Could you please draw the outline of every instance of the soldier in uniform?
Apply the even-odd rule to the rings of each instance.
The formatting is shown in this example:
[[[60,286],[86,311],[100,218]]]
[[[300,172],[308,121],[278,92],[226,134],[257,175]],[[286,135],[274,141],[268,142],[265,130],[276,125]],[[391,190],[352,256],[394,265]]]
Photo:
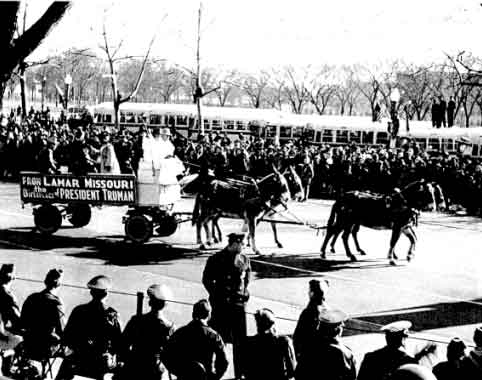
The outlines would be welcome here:
[[[208,292],[213,310],[210,326],[222,336],[225,342],[233,344],[233,359],[236,379],[241,377],[241,345],[247,335],[246,320],[246,312],[245,308],[249,298],[248,286],[250,279],[251,269],[249,257],[242,253],[244,242],[244,234],[230,233],[228,237],[228,246],[208,259],[203,274],[203,284]]]
[[[428,346],[414,357],[408,354],[405,349],[405,345],[406,339],[409,335],[408,331],[412,324],[408,321],[397,321],[382,327],[381,330],[385,332],[386,342],[386,346],[373,352],[367,353],[362,361],[358,377],[359,380],[384,380],[389,379],[392,373],[401,366],[407,364],[417,364],[419,360],[433,350],[433,346]]]
[[[88,282],[87,286],[90,290],[92,299],[89,303],[80,305],[74,308],[66,325],[63,342],[73,353],[65,358],[57,376],[57,380],[71,380],[75,374],[96,379],[103,379],[104,374],[113,372],[116,366],[117,355],[121,345],[121,328],[117,311],[105,303],[108,293],[112,286],[111,278],[101,275],[93,278]]]
[[[34,293],[28,296],[23,305],[21,315],[21,321],[24,332],[24,342],[26,355],[33,360],[44,362],[55,356],[59,346],[65,324],[65,315],[63,303],[57,294],[60,287],[63,274],[62,269],[52,269],[47,274],[44,281],[45,289],[40,292]]]
[[[176,375],[178,380],[218,380],[222,378],[226,371],[228,366],[228,362],[223,341],[220,335],[214,330],[208,326],[208,322],[211,316],[211,306],[207,300],[200,300],[193,306],[192,321],[188,324],[175,331],[168,343],[167,347],[164,353],[165,364],[169,371]]]
[[[334,309],[324,309],[320,314],[320,324],[316,336],[316,340],[310,351],[303,351],[303,353],[299,358],[298,365],[296,369],[296,380],[309,380],[313,379],[313,374],[319,374],[323,379],[344,380],[356,380],[356,365],[352,351],[340,341],[343,330],[344,322],[348,316],[342,311]]]
[[[316,333],[319,327],[321,312],[327,308],[325,299],[325,295],[328,289],[328,283],[324,280],[320,281],[314,279],[309,281],[309,289],[308,293],[309,297],[309,302],[307,306],[300,315],[293,336],[294,346],[297,357],[304,355],[304,352],[312,350],[313,344],[316,344]]]
[[[147,314],[133,316],[127,324],[123,334],[123,351],[122,360],[125,365],[120,374],[121,379],[129,380],[136,378],[146,380],[160,380],[165,370],[163,356],[163,352],[171,335],[174,333],[174,325],[165,316],[163,311],[167,301],[172,300],[172,296],[170,291],[166,286],[155,284],[147,288],[147,293],[151,310]]]
[[[275,317],[272,311],[268,309],[261,309],[256,312],[255,317],[257,331],[257,335],[248,337],[243,352],[245,352],[243,368],[246,380],[287,380],[293,378],[296,365],[296,361],[293,347],[291,339],[286,336],[277,335],[275,327]]]

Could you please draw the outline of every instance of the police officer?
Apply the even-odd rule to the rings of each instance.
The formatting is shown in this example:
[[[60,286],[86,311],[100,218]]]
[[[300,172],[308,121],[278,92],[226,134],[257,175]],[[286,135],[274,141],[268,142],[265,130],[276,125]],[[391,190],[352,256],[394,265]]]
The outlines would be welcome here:
[[[383,380],[389,378],[394,371],[401,366],[407,364],[417,364],[422,357],[433,351],[433,346],[428,346],[422,350],[419,354],[412,356],[407,353],[405,349],[406,340],[409,335],[408,331],[413,324],[409,321],[397,321],[382,327],[381,331],[385,332],[386,346],[373,352],[367,353],[362,361],[358,377],[359,380]]]
[[[151,310],[147,314],[133,316],[127,324],[123,334],[123,361],[125,365],[121,372],[121,379],[129,380],[136,378],[146,380],[159,380],[166,371],[163,362],[163,352],[171,335],[174,333],[174,325],[165,316],[163,311],[166,305],[167,301],[172,300],[172,295],[169,288],[163,285],[155,284],[147,288],[147,293]]]
[[[24,343],[27,356],[32,359],[43,362],[54,356],[59,348],[59,345],[65,323],[65,314],[62,300],[57,295],[60,287],[63,274],[62,269],[52,269],[47,274],[44,281],[45,289],[40,292],[34,293],[28,296],[23,305],[21,315],[21,321],[24,332]]]
[[[248,286],[250,279],[251,269],[249,257],[242,253],[244,242],[244,234],[230,233],[228,237],[228,246],[208,259],[203,274],[203,284],[209,294],[209,299],[213,309],[213,313],[210,326],[222,336],[225,342],[233,344],[233,360],[236,379],[241,377],[241,345],[247,335],[246,326],[246,313],[245,308],[249,298]]]
[[[328,380],[334,379],[352,380],[356,380],[356,364],[352,351],[340,341],[343,330],[344,322],[348,316],[342,311],[334,309],[324,309],[320,314],[320,324],[316,336],[316,345],[313,345],[312,350],[303,352],[299,359],[298,365],[296,369],[296,380],[309,380],[313,379],[313,374],[319,374],[319,377]]]
[[[307,306],[300,315],[293,336],[294,346],[297,357],[305,354],[303,352],[313,350],[312,346],[316,343],[316,336],[320,323],[320,315],[327,307],[325,296],[328,289],[328,283],[324,280],[318,280],[314,279],[309,281],[309,289],[308,294],[309,298],[309,302]]]
[[[119,318],[117,311],[105,303],[108,293],[112,286],[111,278],[102,275],[93,278],[87,283],[92,299],[89,303],[76,306],[71,313],[64,332],[64,344],[72,350],[72,354],[64,359],[56,379],[72,379],[74,375],[78,375],[101,380],[105,374],[111,372],[115,369],[117,356],[119,352],[121,341],[121,330]]]
[[[271,310],[265,308],[257,311],[255,317],[257,332],[255,336],[248,337],[244,349],[244,363],[243,368],[246,380],[287,380],[293,378],[296,366],[296,362],[293,345],[291,339],[286,336],[277,335],[275,327],[275,316]]]
[[[178,380],[218,380],[222,378],[226,371],[228,366],[228,362],[223,341],[220,335],[214,330],[208,326],[208,322],[211,316],[211,306],[207,300],[200,300],[193,307],[191,322],[175,331],[168,343],[167,347],[164,353],[165,364],[169,371],[176,375]]]

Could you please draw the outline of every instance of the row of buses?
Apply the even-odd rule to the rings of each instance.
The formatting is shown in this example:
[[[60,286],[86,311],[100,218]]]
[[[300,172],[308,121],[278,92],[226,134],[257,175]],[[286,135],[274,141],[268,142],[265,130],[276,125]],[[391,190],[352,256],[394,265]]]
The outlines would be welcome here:
[[[311,144],[341,146],[349,144],[368,146],[386,146],[391,140],[387,129],[388,119],[373,123],[369,117],[354,116],[300,115],[276,110],[203,106],[202,115],[205,133],[214,132],[221,134],[227,133],[231,137],[241,134],[258,136],[268,140],[277,140],[282,143],[302,137]],[[463,153],[482,158],[482,127],[464,128],[459,127],[436,129],[430,123],[421,121],[409,121],[409,131],[406,131],[406,121],[401,119],[397,142],[405,140],[416,142],[420,147],[430,152]],[[196,123],[197,113],[195,104],[171,104],[123,103],[120,109],[120,125],[136,132],[144,123],[151,127],[171,127],[186,137],[189,133],[199,133]],[[105,126],[114,125],[114,112],[112,102],[98,104],[91,109],[95,124]]]

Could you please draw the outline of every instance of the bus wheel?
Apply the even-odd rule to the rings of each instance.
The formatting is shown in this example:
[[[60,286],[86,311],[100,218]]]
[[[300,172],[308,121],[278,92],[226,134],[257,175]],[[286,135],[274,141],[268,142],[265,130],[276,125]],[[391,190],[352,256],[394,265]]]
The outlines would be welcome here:
[[[90,222],[92,214],[90,206],[85,204],[79,204],[77,205],[70,205],[67,209],[68,220],[73,226],[78,228],[86,226]]]
[[[46,234],[52,234],[56,232],[60,227],[62,223],[62,215],[60,210],[56,207],[52,205],[43,205],[38,208],[34,210],[34,222],[36,227],[41,233]]]
[[[153,227],[152,223],[146,216],[142,215],[133,215],[129,216],[125,222],[125,233],[128,239],[136,243],[141,244],[147,242],[151,237],[153,233]]]

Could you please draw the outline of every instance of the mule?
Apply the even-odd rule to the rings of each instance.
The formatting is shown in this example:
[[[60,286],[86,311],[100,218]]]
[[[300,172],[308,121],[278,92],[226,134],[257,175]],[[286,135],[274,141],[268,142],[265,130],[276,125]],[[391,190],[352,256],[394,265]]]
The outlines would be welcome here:
[[[334,243],[341,232],[346,254],[353,261],[358,261],[351,251],[348,242],[349,234],[353,236],[356,248],[359,254],[363,255],[367,254],[360,247],[357,235],[361,225],[374,229],[392,229],[388,257],[390,264],[395,265],[397,257],[394,251],[396,245],[402,233],[410,240],[410,246],[406,257],[409,262],[414,256],[417,238],[414,228],[417,223],[419,212],[433,202],[433,185],[422,180],[407,185],[403,190],[399,190],[390,196],[358,191],[350,191],[346,193],[333,204],[327,225],[326,234],[321,249],[321,258],[326,260],[326,248],[331,238],[331,251],[334,252]]]
[[[222,216],[243,219],[248,230],[248,234],[254,254],[261,254],[256,245],[255,234],[256,226],[259,220],[270,213],[276,213],[275,209],[280,206],[285,207],[291,197],[288,183],[285,177],[275,169],[272,173],[259,180],[249,183],[234,184],[227,180],[213,180],[205,185],[203,191],[197,194],[193,214],[193,221],[196,225],[197,241],[201,249],[205,248],[201,235],[201,228],[205,229],[207,237],[207,244],[211,244],[212,238],[211,231],[208,227],[208,223],[218,219]],[[278,245],[282,245],[278,241],[276,226],[272,223],[273,232]]]

